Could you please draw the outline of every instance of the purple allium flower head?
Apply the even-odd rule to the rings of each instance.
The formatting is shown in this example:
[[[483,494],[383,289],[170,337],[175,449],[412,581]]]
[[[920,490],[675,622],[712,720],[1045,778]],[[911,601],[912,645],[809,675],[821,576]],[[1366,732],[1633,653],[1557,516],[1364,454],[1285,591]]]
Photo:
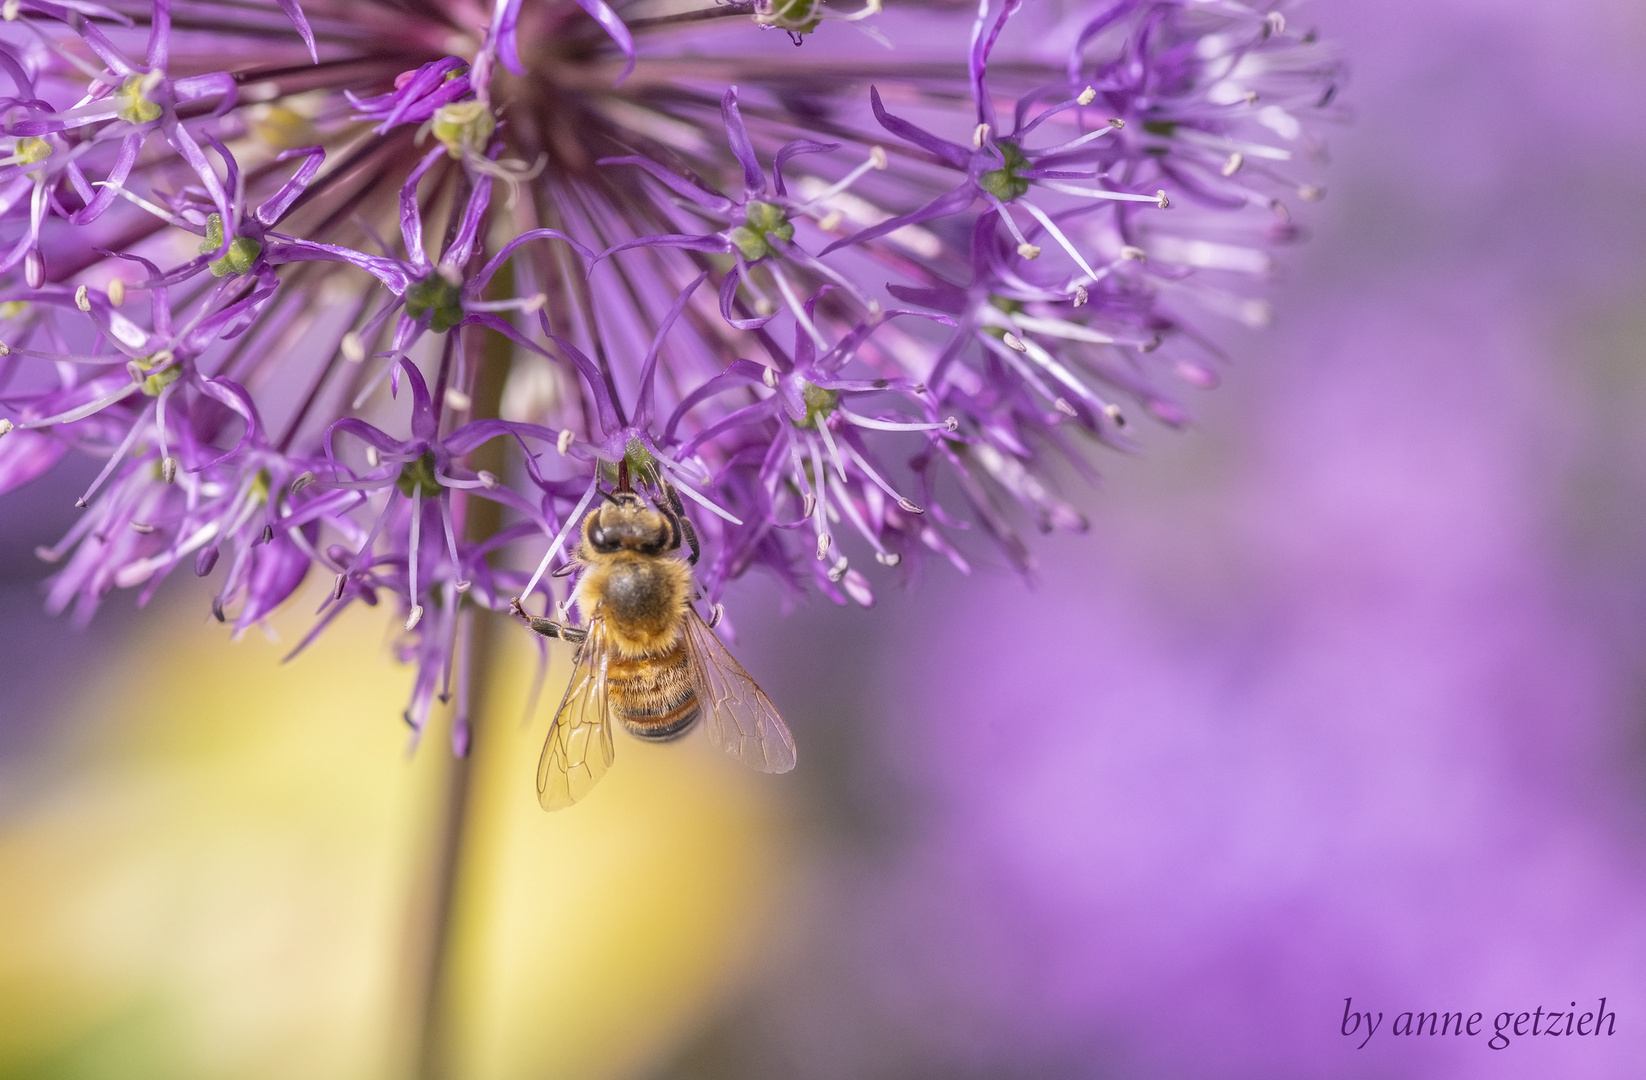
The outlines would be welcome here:
[[[179,563],[220,582],[213,611],[243,631],[293,593],[316,564],[334,580],[315,633],[349,604],[396,597],[417,675],[407,721],[420,732],[435,700],[460,691],[471,612],[542,592],[551,603],[580,518],[624,459],[652,497],[666,478],[686,497],[705,548],[699,574],[708,603],[749,568],[770,570],[791,592],[872,604],[876,578],[904,577],[924,551],[966,570],[974,523],[1020,568],[1030,563],[1016,523],[1083,529],[1052,480],[1053,456],[1087,467],[1088,444],[1125,446],[1128,403],[1174,425],[1185,419],[1167,384],[1211,385],[1219,355],[1199,320],[1210,314],[1260,322],[1269,246],[1295,238],[1287,203],[1319,195],[1305,172],[1340,74],[1333,53],[1275,8],[1175,0],[1083,0],[1058,5],[909,3],[835,10],[816,0],[689,5],[595,0],[436,0],[412,7],[361,0],[252,0],[219,10],[162,0],[97,3],[7,0],[0,29],[7,156],[0,168],[0,491],[28,482],[73,448],[103,461],[78,524],[42,558],[60,562],[49,604],[87,616],[113,587],[141,587],[144,600]]]

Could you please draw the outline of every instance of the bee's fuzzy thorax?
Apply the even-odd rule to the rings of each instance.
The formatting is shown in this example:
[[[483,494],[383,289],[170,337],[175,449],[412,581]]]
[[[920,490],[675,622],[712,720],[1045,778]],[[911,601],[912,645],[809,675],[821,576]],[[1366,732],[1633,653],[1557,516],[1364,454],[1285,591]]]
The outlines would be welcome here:
[[[678,559],[621,552],[612,554],[594,554],[585,560],[588,567],[578,582],[575,599],[586,621],[601,616],[614,651],[621,657],[657,656],[667,652],[678,643],[691,591],[690,569]]]

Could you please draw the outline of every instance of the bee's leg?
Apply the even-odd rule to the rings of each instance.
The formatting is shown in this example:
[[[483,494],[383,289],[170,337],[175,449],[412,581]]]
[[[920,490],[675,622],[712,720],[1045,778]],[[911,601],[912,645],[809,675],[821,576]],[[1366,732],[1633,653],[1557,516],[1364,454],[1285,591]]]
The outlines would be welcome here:
[[[510,610],[512,614],[525,623],[535,632],[548,638],[558,638],[573,644],[580,644],[587,636],[587,630],[563,624],[550,619],[532,616],[525,611],[519,597],[511,598]]]
[[[668,505],[667,513],[675,525],[677,531],[684,539],[689,549],[688,564],[695,566],[700,556],[699,541],[694,527],[686,516],[683,504],[677,491],[665,478],[661,483],[662,490],[667,497]]]

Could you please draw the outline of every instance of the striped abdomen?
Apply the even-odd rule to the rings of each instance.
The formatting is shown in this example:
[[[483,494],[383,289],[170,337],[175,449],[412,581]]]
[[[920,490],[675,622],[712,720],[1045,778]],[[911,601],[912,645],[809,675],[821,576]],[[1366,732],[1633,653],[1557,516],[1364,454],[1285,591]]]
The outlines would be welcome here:
[[[685,639],[683,635],[670,650],[655,656],[632,658],[609,657],[607,672],[607,688],[611,705],[627,729],[637,737],[663,742],[683,734],[697,719],[700,712],[692,680]]]

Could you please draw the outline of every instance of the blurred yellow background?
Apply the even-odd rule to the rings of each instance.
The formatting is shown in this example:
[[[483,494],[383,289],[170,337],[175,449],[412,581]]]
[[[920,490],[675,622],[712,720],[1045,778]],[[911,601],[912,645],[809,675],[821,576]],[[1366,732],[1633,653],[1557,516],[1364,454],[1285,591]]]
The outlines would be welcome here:
[[[307,625],[314,603],[291,603],[275,621],[284,644],[252,636],[233,644],[185,589],[141,622],[141,635],[90,671],[61,717],[22,798],[0,829],[0,1078],[348,1078],[405,1076],[412,1069],[423,984],[432,862],[450,761],[448,717],[438,711],[421,747],[408,757],[406,727],[398,720],[411,672],[389,660],[381,611],[353,611],[289,666],[278,661]],[[752,972],[769,938],[782,878],[773,865],[787,830],[779,779],[747,775],[696,739],[649,747],[619,735],[617,765],[584,804],[551,816],[536,806],[535,760],[569,666],[569,652],[554,644],[549,681],[530,724],[521,723],[536,653],[523,630],[499,626],[490,713],[478,723],[450,990],[453,1064],[465,1078],[621,1077],[645,1069]]]

